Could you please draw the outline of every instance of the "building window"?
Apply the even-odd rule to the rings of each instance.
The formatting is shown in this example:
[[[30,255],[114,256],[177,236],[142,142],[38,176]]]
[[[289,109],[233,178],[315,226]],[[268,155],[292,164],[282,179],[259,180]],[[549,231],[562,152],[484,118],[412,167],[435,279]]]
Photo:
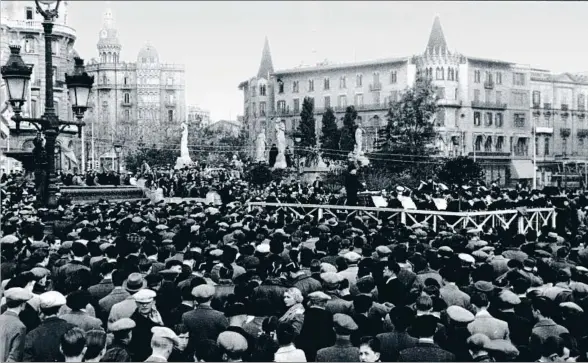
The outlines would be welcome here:
[[[526,156],[528,155],[527,138],[522,137],[520,138],[519,138],[515,146],[515,150],[514,151],[516,156]]]
[[[513,73],[513,84],[516,86],[524,86],[525,84],[525,74],[523,73]]]
[[[491,103],[491,90],[487,89],[485,91],[485,102],[487,103]]]
[[[516,106],[525,106],[526,102],[525,101],[525,96],[526,94],[522,92],[513,92],[513,101]]]
[[[256,103],[254,102],[253,101],[252,106],[253,117],[257,117]]]
[[[502,127],[503,125],[503,114],[501,113],[497,113],[495,116],[495,123],[496,127]]]
[[[480,90],[475,89],[474,92],[474,100],[475,102],[479,102],[480,100]]]
[[[376,105],[380,105],[380,93],[379,91],[371,93],[373,94],[373,104]]]
[[[125,120],[128,121],[130,120],[130,110],[126,109],[124,114],[125,116]]]
[[[128,104],[129,102],[130,104],[130,94],[128,93],[124,93],[124,103]]]
[[[260,85],[260,89],[259,94],[261,96],[266,96],[266,85]]]
[[[168,122],[173,122],[174,120],[174,111],[172,110],[168,110]]]
[[[363,101],[363,94],[356,94],[355,97],[355,106],[359,106],[359,107],[363,106],[364,102]]]
[[[567,138],[563,138],[562,141],[562,151],[564,155],[567,155],[567,146],[568,142]]]
[[[329,108],[331,107],[330,100],[330,96],[325,96],[324,99],[324,106],[325,108]]]
[[[129,77],[125,76],[123,81],[124,83],[124,85],[128,85],[129,83],[128,82],[128,78]]]
[[[266,114],[266,103],[264,102],[260,102],[259,104],[260,112],[260,116],[265,116]]]
[[[53,67],[53,72],[52,76],[53,84],[56,85],[56,81],[58,77],[57,76],[58,72],[57,67]]]
[[[541,103],[541,95],[540,91],[533,91],[532,95],[532,99],[533,107],[535,108],[539,108]]]
[[[309,101],[312,105],[314,108],[314,97],[307,97]]]
[[[256,87],[252,87],[251,89],[252,95],[252,97],[256,97],[257,95],[257,89]]]
[[[299,91],[299,81],[293,81],[293,93],[298,93]]]
[[[26,7],[25,13],[26,19],[27,20],[33,20],[34,12],[32,7]]]
[[[502,83],[502,74],[501,72],[497,72],[496,75],[496,83],[497,85],[501,85]]]
[[[484,144],[484,151],[487,152],[492,152],[492,137],[490,136],[488,136]]]
[[[502,136],[498,136],[497,138],[495,150],[498,152],[502,151],[503,149],[504,141],[504,137]]]
[[[525,113],[514,113],[514,123],[515,127],[524,127],[525,125]]]
[[[496,104],[501,104],[502,102],[502,92],[500,91],[496,91]]]
[[[444,68],[442,67],[437,67],[436,70],[436,79],[439,80],[443,80],[444,78]]]
[[[436,90],[436,94],[438,99],[445,99],[445,88],[443,87],[437,87]]]
[[[450,67],[448,67],[447,72],[447,79],[451,81],[454,81],[455,79],[454,69]]]
[[[346,78],[345,76],[341,76],[340,79],[340,89],[345,89],[346,87]]]
[[[30,105],[30,113],[32,118],[37,118],[37,100],[33,99],[32,98]]]
[[[374,85],[379,85],[380,81],[379,83],[379,72],[374,72],[373,75],[373,81]]]
[[[578,110],[584,111],[585,107],[585,98],[583,94],[579,94],[578,96],[577,105]]]
[[[481,75],[481,71],[479,70],[475,70],[474,73],[474,82],[476,83],[480,83]]]
[[[486,112],[485,115],[485,126],[492,126],[493,118],[493,114],[490,112]]]
[[[60,114],[60,106],[59,101],[55,100],[54,101],[54,107],[55,113],[58,117]]]
[[[481,116],[480,112],[474,112],[474,126],[480,126],[481,122]]]
[[[390,84],[393,84],[397,83],[397,71],[391,71],[390,74]]]
[[[483,136],[479,135],[475,137],[475,151],[481,151],[483,142]]]
[[[286,113],[286,102],[283,100],[281,100],[277,102],[277,108],[279,113],[284,114]]]
[[[294,108],[294,112],[297,113],[300,111],[300,100],[298,99],[294,99],[293,102]]]
[[[398,99],[398,91],[395,90],[390,92],[390,101],[392,102],[396,102]]]
[[[310,79],[309,78],[308,85],[308,90],[309,92],[313,92],[314,90],[314,80]]]
[[[544,155],[546,155],[546,156],[550,154],[550,137],[548,136],[546,136],[544,140]]]
[[[362,74],[358,74],[357,76],[356,74],[356,87],[362,87]]]
[[[445,125],[445,113],[444,109],[440,109],[437,113],[436,121],[435,125],[439,127],[441,127]]]
[[[330,80],[329,78],[325,78],[324,81],[324,90],[329,90],[330,88]]]
[[[34,45],[34,38],[28,37],[27,36],[24,40],[24,49],[25,53],[34,53],[35,50]]]
[[[278,81],[278,89],[280,94],[284,93],[284,85],[283,81],[279,80],[281,81]]]
[[[343,107],[347,107],[347,99],[346,95],[340,95],[338,99],[338,107],[343,108]]]
[[[52,55],[58,55],[59,53],[59,42],[58,40],[54,40],[52,43],[52,50],[51,48]]]
[[[493,77],[491,72],[490,71],[486,71],[485,74],[485,80],[486,82],[491,84],[492,82],[493,84]]]

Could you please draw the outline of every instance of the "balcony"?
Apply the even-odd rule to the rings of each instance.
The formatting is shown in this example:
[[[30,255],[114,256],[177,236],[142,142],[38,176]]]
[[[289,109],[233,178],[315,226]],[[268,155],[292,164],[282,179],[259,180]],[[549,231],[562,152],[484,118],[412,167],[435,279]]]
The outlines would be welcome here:
[[[38,79],[34,80],[31,84],[31,89],[40,89],[41,85],[41,79]]]
[[[172,108],[176,107],[176,103],[174,101],[170,101],[168,100],[166,101],[165,102],[165,106],[168,107]]]
[[[173,84],[167,84],[163,86],[165,87],[164,88],[168,90],[172,90],[178,88],[178,86]]]
[[[577,134],[578,137],[581,138],[588,137],[588,129],[578,129]]]
[[[371,84],[370,85],[369,87],[370,91],[380,91],[382,88],[382,86],[380,82],[376,82]]]
[[[564,128],[560,129],[560,136],[563,138],[568,138],[571,134],[571,129],[569,128]]]
[[[494,110],[503,110],[507,109],[507,104],[505,103],[494,102],[482,101],[472,101],[471,106],[473,108],[489,109]]]
[[[96,84],[94,87],[99,90],[108,90],[113,88],[113,85],[109,83],[98,83],[100,84]]]
[[[460,100],[452,100],[444,99],[440,99],[437,101],[437,105],[439,106],[448,107],[455,107],[459,108],[462,107],[462,101]]]
[[[121,87],[121,89],[131,89],[134,87],[130,84],[122,84]]]
[[[473,158],[474,154],[475,154],[476,158],[489,159],[509,159],[511,155],[509,152],[497,151],[477,151],[474,153],[475,152],[469,152],[469,156]]]
[[[123,101],[122,100],[121,105],[125,107],[130,107],[132,106],[132,102],[131,101],[127,102]]]
[[[3,20],[3,21],[7,27],[17,30],[31,31],[32,30],[40,33],[44,32],[43,28],[42,21],[28,20]],[[77,37],[76,31],[72,28],[68,26],[54,23],[53,29],[53,33],[57,34],[61,33],[70,37],[76,39]]]
[[[544,121],[536,121],[535,124],[535,132],[538,134],[553,134],[553,126],[552,122],[547,121],[543,120]]]
[[[487,89],[493,89],[495,85],[496,84],[492,81],[485,81],[484,84],[484,88]]]

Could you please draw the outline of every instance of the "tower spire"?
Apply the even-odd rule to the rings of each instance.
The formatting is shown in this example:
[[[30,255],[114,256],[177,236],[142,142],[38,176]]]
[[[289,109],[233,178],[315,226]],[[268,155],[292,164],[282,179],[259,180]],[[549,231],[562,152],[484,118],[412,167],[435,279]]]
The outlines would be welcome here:
[[[266,35],[263,49],[261,61],[258,72],[257,78],[264,77],[268,78],[269,74],[274,72],[273,64],[270,50],[269,43],[267,36]]]
[[[441,25],[440,19],[438,15],[434,18],[434,21],[429,38],[426,50],[424,51],[429,51],[429,53],[434,54],[444,54],[447,49],[447,45]]]

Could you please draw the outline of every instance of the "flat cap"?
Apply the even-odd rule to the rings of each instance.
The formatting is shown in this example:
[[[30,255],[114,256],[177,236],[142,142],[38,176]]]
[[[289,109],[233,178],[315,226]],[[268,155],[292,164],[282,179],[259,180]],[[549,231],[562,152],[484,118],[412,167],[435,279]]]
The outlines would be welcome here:
[[[331,272],[335,273],[338,271],[336,267],[331,264],[324,262],[320,264],[321,270],[322,273],[326,273]]]
[[[468,338],[466,342],[468,346],[474,346],[479,348],[484,349],[491,340],[487,335],[481,333],[477,333],[472,335]]]
[[[142,289],[133,295],[132,295],[135,301],[141,303],[148,303],[152,301],[156,297],[156,293],[152,290],[148,289]]]
[[[108,328],[111,332],[115,332],[129,330],[135,328],[136,324],[132,319],[128,318],[123,318],[111,323],[109,323]]]
[[[514,293],[509,290],[502,290],[499,295],[498,297],[501,302],[505,304],[512,305],[517,305],[521,303],[521,301],[519,297]]]
[[[13,244],[15,243],[20,239],[14,235],[10,234],[5,236],[0,239],[0,244]]]
[[[464,262],[470,264],[474,264],[476,261],[474,257],[468,254],[464,253],[459,253],[461,254],[458,254],[459,259]]]
[[[389,255],[393,252],[386,246],[378,246],[376,249],[377,254],[381,257],[384,257]]]
[[[326,284],[331,285],[337,284],[341,283],[344,279],[344,277],[343,277],[337,273],[331,272],[325,272],[327,273],[322,273],[321,272],[320,277]]]
[[[501,352],[509,356],[518,356],[519,352],[518,350],[510,341],[501,339],[492,340],[485,345],[485,349],[491,351],[497,352]]]
[[[347,253],[343,256],[347,262],[353,263],[357,263],[361,258],[361,257],[362,256],[357,253],[352,251]]]
[[[452,305],[447,308],[447,314],[450,319],[456,322],[461,323],[469,323],[473,321],[475,317],[474,316],[471,312],[461,307],[456,305]]]
[[[256,247],[256,251],[263,254],[271,252],[270,251],[270,245],[265,243],[262,243]]]
[[[39,305],[41,309],[47,309],[55,307],[60,307],[66,304],[66,299],[64,295],[56,291],[49,291],[39,295]]]
[[[211,256],[215,257],[219,257],[223,255],[223,250],[221,249],[215,249],[210,252],[210,253]]]
[[[474,284],[475,289],[482,292],[489,292],[493,291],[495,287],[491,282],[485,281],[480,280],[475,283]]]
[[[479,260],[480,261],[486,261],[490,256],[489,254],[481,250],[477,250],[477,251],[472,252],[472,256]]]
[[[172,343],[177,344],[179,341],[179,339],[175,332],[172,329],[165,327],[156,326],[151,329],[151,331],[153,334],[152,339],[154,339],[161,338],[170,340]]]
[[[217,339],[217,343],[219,347],[228,352],[235,353],[245,352],[248,348],[248,344],[246,338],[242,335],[236,332],[232,331],[225,331],[220,333]]]
[[[49,275],[50,271],[47,269],[43,267],[35,267],[29,271],[38,279],[41,279]]]
[[[136,216],[137,217],[133,217],[132,220],[133,223],[141,223],[145,221],[140,217]]]
[[[14,287],[9,289],[5,291],[4,295],[7,301],[21,302],[25,302],[33,298],[33,294],[29,291],[23,288],[18,287]]]
[[[330,296],[321,291],[316,291],[314,292],[309,294],[308,297],[311,301],[315,302],[326,301],[330,300],[331,298]]]
[[[343,335],[348,335],[352,332],[358,329],[357,325],[354,321],[349,315],[337,313],[333,316],[333,320],[334,326],[336,333]]]
[[[584,311],[580,306],[573,302],[564,302],[559,304],[560,308],[561,308],[564,310],[572,311],[574,312],[583,313]]]
[[[211,285],[206,284],[202,284],[197,286],[192,289],[192,295],[196,298],[204,299],[208,299],[212,297],[214,295],[215,291],[215,287]]]
[[[453,254],[453,250],[448,246],[440,246],[437,251],[439,255],[449,255]]]

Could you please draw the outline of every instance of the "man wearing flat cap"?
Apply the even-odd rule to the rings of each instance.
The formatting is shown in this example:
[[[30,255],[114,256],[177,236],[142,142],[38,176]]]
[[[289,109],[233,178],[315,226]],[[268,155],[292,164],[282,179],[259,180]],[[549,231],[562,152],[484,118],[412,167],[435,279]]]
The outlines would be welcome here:
[[[248,349],[248,344],[247,340],[244,336],[237,332],[231,331],[225,331],[220,333],[217,339],[217,343],[223,355],[223,360],[230,362],[238,362],[243,360],[243,356]]]
[[[63,356],[60,350],[60,340],[62,335],[67,331],[75,326],[58,317],[58,313],[61,307],[66,304],[66,298],[60,293],[56,291],[50,291],[39,295],[39,304],[42,315],[44,319],[40,325],[28,333],[25,340],[24,356],[23,361],[63,361]]]
[[[472,296],[471,301],[472,307],[475,312],[475,317],[474,321],[468,324],[468,330],[472,335],[478,333],[484,334],[493,340],[498,339],[502,339],[509,340],[510,331],[507,323],[501,320],[495,318],[488,312],[488,308],[490,305],[487,294],[483,292],[475,292]]]
[[[198,341],[207,339],[216,340],[219,334],[227,328],[229,324],[228,320],[223,313],[212,308],[211,305],[212,299],[215,293],[215,287],[207,284],[204,284],[193,287],[192,294],[197,305],[195,309],[183,314],[182,319],[182,323],[186,325],[190,332],[190,342],[191,346],[195,346]]]
[[[358,327],[354,320],[348,315],[344,314],[335,314],[333,317],[334,328],[336,335],[335,345],[321,349],[317,352],[316,359],[317,362],[354,362],[359,361],[359,349],[353,346],[350,339],[352,333],[356,331]]]
[[[167,362],[172,352],[175,345],[178,345],[179,341],[178,337],[173,330],[166,327],[153,327],[151,330],[152,336],[150,344],[152,352],[150,356],[144,361],[149,362]]]
[[[316,355],[318,350],[332,345],[335,341],[335,335],[333,329],[333,315],[326,310],[326,304],[332,298],[321,291],[317,291],[308,295],[309,302],[309,306],[305,311],[303,325],[295,345],[304,351],[306,357],[309,362],[315,361]]]
[[[413,326],[413,333],[420,341],[413,347],[404,349],[400,352],[398,362],[451,362],[455,361],[455,355],[439,347],[434,341],[434,335],[437,328],[437,318],[431,315],[422,315],[416,317]]]
[[[517,346],[528,345],[529,339],[533,325],[533,322],[521,314],[515,311],[521,303],[521,299],[513,292],[509,290],[503,290],[498,294],[497,305],[493,313],[494,317],[507,323],[510,333],[510,340]]]
[[[20,321],[19,316],[20,312],[25,308],[25,303],[34,296],[31,292],[22,288],[17,287],[8,289],[4,293],[7,309],[0,317],[0,361],[5,362],[21,362],[23,355],[25,338],[26,334],[26,326]]]
[[[132,319],[128,318],[123,318],[115,322],[109,324],[108,329],[113,335],[112,343],[107,348],[107,350],[103,358],[104,361],[116,361],[115,357],[120,361],[136,361],[132,356],[129,347],[132,337],[132,332],[136,325]]]
[[[145,347],[149,346],[152,336],[152,328],[164,325],[161,316],[155,306],[154,300],[157,294],[154,291],[147,289],[142,289],[133,295],[137,307],[131,318],[135,322],[136,326],[133,330],[132,338],[129,347],[134,359],[138,361],[144,361],[149,355]]]

